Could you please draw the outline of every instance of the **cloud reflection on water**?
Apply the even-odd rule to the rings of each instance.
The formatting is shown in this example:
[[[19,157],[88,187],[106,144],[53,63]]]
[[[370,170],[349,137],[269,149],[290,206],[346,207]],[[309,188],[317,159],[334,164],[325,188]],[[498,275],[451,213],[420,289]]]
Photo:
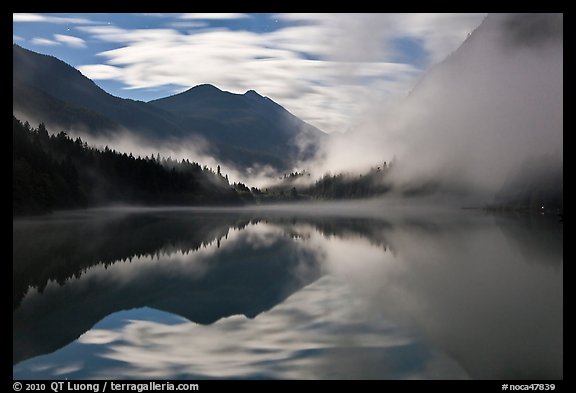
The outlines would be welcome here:
[[[119,304],[109,310],[135,309],[111,313],[74,342],[49,355],[32,358],[14,366],[14,378],[375,378],[379,379],[538,378],[562,378],[563,313],[562,306],[562,230],[551,226],[544,231],[517,230],[521,225],[512,219],[483,216],[456,215],[453,219],[392,220],[265,217],[226,232],[225,237],[193,252],[172,250],[106,266],[94,265],[77,278],[68,279],[64,286],[48,285],[42,294],[28,294],[15,314],[17,321],[31,307],[34,296],[44,309],[68,308],[110,306],[112,294]],[[192,322],[204,309],[225,310],[219,301],[244,298],[243,311],[250,303],[263,302],[252,313],[237,310],[223,313],[203,325]],[[284,284],[283,295],[257,291],[246,298],[248,287],[258,291]],[[219,284],[231,278],[230,284],[183,293],[203,282]],[[142,302],[121,302],[142,295]],[[537,249],[527,261],[525,249]],[[61,305],[62,295],[73,300]],[[221,275],[232,269],[232,278]],[[276,262],[278,268],[265,270]],[[244,312],[254,320],[238,315]],[[234,297],[225,297],[230,289]]]

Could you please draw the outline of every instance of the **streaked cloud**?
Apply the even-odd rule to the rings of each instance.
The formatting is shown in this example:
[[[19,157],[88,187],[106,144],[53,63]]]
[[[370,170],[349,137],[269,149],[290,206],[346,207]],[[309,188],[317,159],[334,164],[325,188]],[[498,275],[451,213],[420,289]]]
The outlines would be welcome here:
[[[177,14],[140,15],[162,17],[162,22],[136,28],[112,23],[102,23],[75,27],[80,39],[111,43],[115,48],[97,53],[94,60],[81,62],[78,68],[88,77],[99,80],[116,80],[127,90],[166,89],[181,91],[199,84],[210,83],[224,90],[240,93],[253,89],[279,103],[296,115],[327,132],[344,131],[355,125],[369,102],[393,95],[405,95],[428,66],[442,59],[457,47],[483,18],[482,14],[275,14],[267,16],[272,28],[262,25],[262,16],[236,13],[189,13]],[[17,19],[59,19],[50,15],[18,14]],[[248,25],[236,24],[251,17],[262,28],[255,31]],[[58,39],[54,41],[81,48],[82,42]],[[235,21],[234,29],[227,27],[226,21]],[[90,21],[74,16],[75,21]]]
[[[45,38],[35,37],[30,41],[32,45],[47,46],[51,46],[60,45],[60,42],[55,41],[50,39]]]
[[[82,66],[81,72],[86,75],[90,75],[91,79],[99,80],[110,79],[115,79],[121,77],[123,71],[118,67],[102,64],[95,64],[93,65]]]
[[[421,43],[431,59],[431,63],[441,60],[457,47],[475,27],[479,25],[485,14],[412,13],[401,14],[295,14],[276,14],[278,19],[304,25],[307,30],[301,30],[300,26],[294,28],[291,44],[294,49],[305,49],[314,44],[315,49],[329,53],[336,57],[371,61],[374,57],[389,56],[396,51],[394,40],[401,38],[411,38]],[[310,39],[304,40],[301,33],[305,31],[309,34]]]
[[[180,15],[180,19],[189,19],[212,20],[219,20],[238,19],[251,17],[247,14],[241,13],[185,13]]]
[[[69,35],[55,34],[54,37],[56,40],[71,47],[76,48],[85,48],[86,46],[86,41],[81,38]]]
[[[209,25],[205,22],[195,21],[189,20],[191,21],[182,20],[184,21],[175,21],[167,23],[166,27],[175,28],[173,29],[191,28],[189,29],[206,27]]]
[[[172,17],[176,14],[172,13],[136,13],[132,15],[139,16],[153,17],[164,18]]]
[[[13,22],[44,22],[48,23],[71,24],[93,24],[98,23],[85,18],[71,17],[66,17],[56,16],[49,14],[25,13],[13,13]]]

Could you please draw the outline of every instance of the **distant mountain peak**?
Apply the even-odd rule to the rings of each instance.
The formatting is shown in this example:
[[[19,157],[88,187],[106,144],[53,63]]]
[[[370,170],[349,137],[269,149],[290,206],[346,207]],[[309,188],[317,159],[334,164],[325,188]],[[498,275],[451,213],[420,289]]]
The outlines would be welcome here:
[[[221,92],[222,90],[211,84],[199,84],[189,89],[188,91],[217,91]]]
[[[191,88],[180,93],[174,95],[173,97],[182,95],[187,96],[191,94],[198,95],[211,95],[221,93],[225,93],[229,95],[238,96],[242,96],[256,98],[261,99],[266,98],[254,90],[250,89],[243,94],[232,93],[221,89],[211,84],[200,84]]]
[[[191,94],[198,95],[208,95],[222,93],[222,90],[215,86],[211,84],[199,84],[184,91],[180,93],[176,94],[176,96],[181,95],[187,95]]]
[[[244,96],[250,97],[261,98],[265,98],[262,96],[254,90],[251,89],[251,90],[246,91],[244,94]]]

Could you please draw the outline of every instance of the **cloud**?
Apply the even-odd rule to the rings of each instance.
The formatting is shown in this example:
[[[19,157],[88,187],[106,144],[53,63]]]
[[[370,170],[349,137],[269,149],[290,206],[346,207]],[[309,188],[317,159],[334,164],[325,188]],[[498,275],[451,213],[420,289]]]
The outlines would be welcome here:
[[[334,58],[358,61],[372,61],[379,58],[392,56],[398,52],[397,44],[395,40],[401,38],[411,38],[421,43],[430,59],[429,64],[441,60],[458,47],[472,29],[479,25],[485,14],[441,14],[425,13],[423,14],[279,14],[275,16],[279,19],[303,25],[308,29],[309,38],[304,40],[300,33],[303,29],[296,27],[294,36],[295,40],[291,43],[294,49],[305,50],[307,46],[316,45],[316,50],[322,51]]]
[[[43,22],[47,23],[68,24],[92,24],[99,23],[85,18],[71,17],[65,17],[55,16],[48,14],[26,13],[13,13],[13,23],[22,22]]]
[[[173,21],[175,22],[170,22],[166,24],[166,27],[177,29],[195,29],[209,26],[206,22],[188,21]]]
[[[71,47],[76,48],[85,48],[86,46],[86,41],[81,38],[69,35],[55,34],[54,37],[56,40]]]
[[[185,13],[180,15],[180,19],[189,19],[212,20],[220,20],[239,19],[251,17],[247,14],[241,13]]]
[[[114,79],[121,76],[122,72],[120,68],[108,65],[100,64],[91,65],[83,66],[81,72],[86,75],[90,75],[91,79],[98,80],[110,79]]]
[[[81,38],[73,36],[60,34],[54,34],[54,39],[52,39],[37,37],[33,38],[30,42],[35,45],[48,46],[54,46],[64,44],[70,47],[77,48],[86,48],[86,42]],[[20,41],[24,39],[20,37]]]
[[[139,16],[151,17],[164,18],[171,18],[178,14],[170,13],[136,13],[132,15]]]
[[[496,15],[490,15],[454,56],[429,71],[406,99],[396,102],[389,100],[374,100],[364,113],[363,120],[353,131],[343,135],[335,135],[325,147],[325,163],[314,166],[319,172],[364,169],[395,157],[397,162],[392,176],[399,185],[431,182],[440,183],[443,189],[470,194],[470,202],[487,203],[507,180],[532,158],[542,165],[551,159],[557,160],[553,165],[562,165],[563,124],[563,40],[557,28],[550,28],[562,24],[562,16],[550,15],[533,20],[527,15]],[[528,25],[532,26],[529,32],[523,28]],[[514,28],[510,29],[510,20],[514,21]]]
[[[53,46],[60,45],[60,42],[44,38],[36,37],[35,37],[30,41],[32,45],[49,46]]]
[[[239,93],[253,89],[277,102],[297,116],[327,132],[343,132],[356,126],[369,103],[393,95],[405,95],[429,65],[443,58],[457,47],[483,18],[482,14],[273,14],[263,17],[279,22],[272,31],[260,32],[226,28],[226,21],[252,18],[250,14],[228,13],[139,14],[140,17],[156,17],[161,20],[153,29],[129,28],[91,21],[81,15],[41,14],[26,13],[13,15],[14,22],[41,22],[82,24],[77,40],[59,35],[53,40],[36,40],[35,45],[56,45],[56,42],[79,48],[87,44],[80,39],[110,43],[116,48],[96,54],[103,60],[81,65],[79,69],[90,78],[119,81],[127,89],[186,89],[199,84],[210,83],[224,90]]]
[[[14,42],[19,41],[24,41],[26,40],[22,37],[18,35],[14,35],[13,33],[13,40]]]
[[[328,132],[344,131],[355,125],[362,114],[367,102],[391,95],[406,94],[422,72],[419,67],[399,57],[400,50],[395,42],[398,38],[409,37],[422,44],[430,60],[441,58],[456,47],[481,20],[482,15],[447,15],[427,14],[420,16],[396,14],[279,14],[271,17],[283,21],[286,26],[277,30],[261,33],[223,28],[209,28],[180,32],[178,28],[198,26],[178,26],[172,22],[164,29],[124,29],[113,26],[85,26],[79,28],[95,39],[118,44],[122,47],[99,53],[107,64],[88,64],[78,67],[84,74],[93,79],[114,79],[133,89],[157,88],[164,86],[180,86],[184,89],[200,84],[209,83],[229,92],[241,93],[253,89],[281,104],[294,114]],[[178,17],[188,21],[245,18],[245,14],[223,14],[183,14]]]

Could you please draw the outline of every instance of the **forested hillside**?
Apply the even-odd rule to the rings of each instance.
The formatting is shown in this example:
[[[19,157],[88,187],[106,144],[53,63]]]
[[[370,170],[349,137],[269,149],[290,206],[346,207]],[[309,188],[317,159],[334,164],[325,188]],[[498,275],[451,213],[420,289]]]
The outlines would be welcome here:
[[[72,139],[64,131],[52,136],[42,123],[36,130],[13,116],[13,211],[14,215],[46,212],[56,209],[71,208],[116,203],[202,205],[213,204],[237,204],[241,202],[240,196],[229,183],[226,176],[205,166],[187,160],[178,162],[157,157],[135,157],[131,154],[120,153],[110,149],[99,150],[89,146],[79,138]]]

